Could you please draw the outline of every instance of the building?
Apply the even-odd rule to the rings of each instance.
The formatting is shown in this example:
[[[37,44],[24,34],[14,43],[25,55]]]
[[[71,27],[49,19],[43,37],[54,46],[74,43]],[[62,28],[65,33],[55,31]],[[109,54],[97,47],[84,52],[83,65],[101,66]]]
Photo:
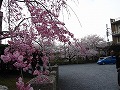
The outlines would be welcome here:
[[[113,42],[112,40],[112,46],[111,44],[109,49],[112,50],[116,51],[117,52],[119,52],[120,50],[120,18],[116,18],[118,19],[110,19],[111,27],[112,38]]]
[[[113,44],[117,45],[115,44],[120,45],[120,18],[116,19],[110,19],[111,26],[111,30],[112,34]]]

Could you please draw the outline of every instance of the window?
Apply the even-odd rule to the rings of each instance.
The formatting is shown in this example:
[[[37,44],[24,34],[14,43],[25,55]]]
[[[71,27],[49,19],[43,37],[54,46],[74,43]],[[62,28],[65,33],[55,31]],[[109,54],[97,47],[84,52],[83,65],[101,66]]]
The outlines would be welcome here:
[[[120,33],[120,25],[118,25],[118,33]]]

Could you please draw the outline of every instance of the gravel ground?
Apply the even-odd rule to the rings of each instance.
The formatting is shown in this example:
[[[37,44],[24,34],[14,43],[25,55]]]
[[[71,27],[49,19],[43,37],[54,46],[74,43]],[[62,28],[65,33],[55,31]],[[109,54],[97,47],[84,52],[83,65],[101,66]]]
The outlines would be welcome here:
[[[60,89],[58,90],[119,90],[119,88],[117,82],[117,74],[115,65],[98,65],[95,63],[93,64],[87,64],[71,65],[63,65],[59,66],[59,85]]]

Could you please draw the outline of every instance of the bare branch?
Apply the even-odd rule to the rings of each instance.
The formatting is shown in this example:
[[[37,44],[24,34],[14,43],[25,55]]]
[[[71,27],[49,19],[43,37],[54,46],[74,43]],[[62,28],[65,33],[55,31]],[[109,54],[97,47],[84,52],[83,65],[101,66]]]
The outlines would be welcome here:
[[[0,9],[2,5],[2,1],[4,0],[0,0]]]

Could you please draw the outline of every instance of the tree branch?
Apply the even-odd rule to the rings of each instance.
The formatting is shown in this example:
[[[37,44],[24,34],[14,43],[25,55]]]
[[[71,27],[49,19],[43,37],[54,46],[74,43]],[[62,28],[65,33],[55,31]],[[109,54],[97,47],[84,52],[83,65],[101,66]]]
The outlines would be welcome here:
[[[2,1],[4,0],[0,0],[0,9],[2,5]]]

